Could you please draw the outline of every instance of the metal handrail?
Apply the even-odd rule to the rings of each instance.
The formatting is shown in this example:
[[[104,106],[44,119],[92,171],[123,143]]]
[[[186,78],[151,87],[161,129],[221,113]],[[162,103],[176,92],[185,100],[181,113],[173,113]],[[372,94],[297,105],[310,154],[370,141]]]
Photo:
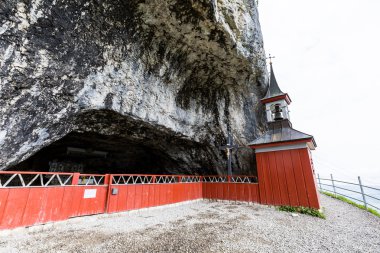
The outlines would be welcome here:
[[[348,196],[344,194],[340,193],[336,195],[340,195],[354,200],[361,202],[363,202],[363,200],[360,200],[356,198],[349,196]],[[333,193],[335,193],[333,191],[326,189],[319,188],[325,191],[327,191]]]
[[[364,195],[369,197],[380,201],[380,199],[372,196],[370,195],[364,194]]]
[[[342,181],[338,180],[335,180],[334,178],[334,182],[336,182],[348,184],[360,186],[360,185],[355,183]],[[380,188],[371,187],[371,186],[362,185],[362,187],[368,188],[371,189],[380,191]],[[331,179],[319,178],[319,180],[331,181]]]
[[[361,192],[356,191],[347,189],[342,187],[336,186],[334,187],[340,189],[347,191],[353,192],[356,193],[361,194]]]
[[[380,189],[374,187],[368,186],[362,184],[361,181],[360,177],[358,177],[358,181],[359,183],[348,182],[334,179],[332,174],[330,174],[331,178],[331,179],[324,178],[320,178],[318,173],[317,178],[320,191],[321,190],[330,192],[335,194],[335,196],[339,195],[355,201],[361,203],[363,203],[366,209],[368,209],[368,205],[378,210],[380,210],[380,206],[376,206],[367,202],[366,197],[380,201],[380,198],[370,195],[369,194],[364,192],[364,188],[366,188],[378,191],[379,191],[380,194]],[[345,188],[340,185],[341,186],[336,186],[335,183],[340,183],[354,185],[359,187],[361,191],[356,191],[354,190]],[[350,192],[354,193],[359,194],[362,196],[362,200],[356,198],[342,193],[337,191],[337,189],[339,189]],[[326,186],[331,187],[334,189],[332,190],[322,188],[322,186]],[[332,184],[328,184],[324,182],[329,180]]]
[[[352,183],[353,182],[348,182],[337,180],[334,179],[334,182],[336,182],[348,184],[354,185],[358,185],[360,184]],[[330,180],[332,179],[326,179],[320,178],[320,180],[332,181]]]
[[[371,187],[369,186],[364,186],[363,184],[363,187],[370,188],[371,189],[380,191],[380,189],[378,188]]]

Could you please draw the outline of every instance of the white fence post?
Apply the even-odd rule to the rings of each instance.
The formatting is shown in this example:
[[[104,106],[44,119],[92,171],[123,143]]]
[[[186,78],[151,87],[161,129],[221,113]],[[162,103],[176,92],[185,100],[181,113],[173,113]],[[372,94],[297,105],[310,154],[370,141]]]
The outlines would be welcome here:
[[[331,175],[330,173],[333,188],[335,197],[337,196],[335,185],[333,177],[332,173]]]
[[[358,176],[359,185],[361,190],[362,195],[364,204],[366,209],[368,209],[367,206],[367,204],[363,188],[361,181],[360,176]]]

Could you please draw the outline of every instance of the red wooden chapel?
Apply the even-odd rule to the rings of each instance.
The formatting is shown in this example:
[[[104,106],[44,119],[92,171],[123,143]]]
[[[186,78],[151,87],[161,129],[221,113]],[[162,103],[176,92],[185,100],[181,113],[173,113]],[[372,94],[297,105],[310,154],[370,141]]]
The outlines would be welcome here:
[[[268,131],[262,136],[250,143],[249,146],[255,150],[256,155],[259,183],[260,200],[262,204],[276,205],[302,206],[320,209],[320,202],[316,184],[311,153],[310,151],[315,149],[316,145],[314,138],[312,136],[293,129],[289,117],[288,105],[292,102],[287,93],[282,92],[277,83],[273,70],[272,63],[270,63],[270,82],[267,93],[261,101],[265,106],[268,125]]]

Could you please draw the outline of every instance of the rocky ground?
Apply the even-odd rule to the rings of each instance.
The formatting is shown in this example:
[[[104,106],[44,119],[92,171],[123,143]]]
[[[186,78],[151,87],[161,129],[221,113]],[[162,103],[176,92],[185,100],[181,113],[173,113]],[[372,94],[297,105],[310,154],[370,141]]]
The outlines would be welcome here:
[[[174,207],[169,207],[112,215],[102,215],[78,218],[48,226],[42,226],[8,232],[2,232],[0,239],[0,252],[155,252],[380,252],[380,219],[364,211],[337,200],[322,195],[322,203],[326,210],[327,220],[304,215],[300,215],[295,217],[288,213],[278,211],[272,207],[234,203],[201,201]]]

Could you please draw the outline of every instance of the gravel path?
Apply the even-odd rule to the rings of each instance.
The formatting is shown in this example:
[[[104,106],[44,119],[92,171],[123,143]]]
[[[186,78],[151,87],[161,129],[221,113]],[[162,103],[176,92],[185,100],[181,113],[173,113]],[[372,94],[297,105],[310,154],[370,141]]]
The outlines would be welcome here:
[[[274,208],[260,205],[249,205],[236,203],[200,201],[174,207],[169,207],[112,215],[104,215],[76,218],[63,222],[56,223],[52,226],[38,226],[27,229],[19,229],[6,233],[0,233],[0,252],[156,252],[335,252],[380,252],[380,219],[371,214],[342,202],[322,195],[322,205],[326,208],[327,220],[302,215],[295,217],[288,213],[278,211]]]

